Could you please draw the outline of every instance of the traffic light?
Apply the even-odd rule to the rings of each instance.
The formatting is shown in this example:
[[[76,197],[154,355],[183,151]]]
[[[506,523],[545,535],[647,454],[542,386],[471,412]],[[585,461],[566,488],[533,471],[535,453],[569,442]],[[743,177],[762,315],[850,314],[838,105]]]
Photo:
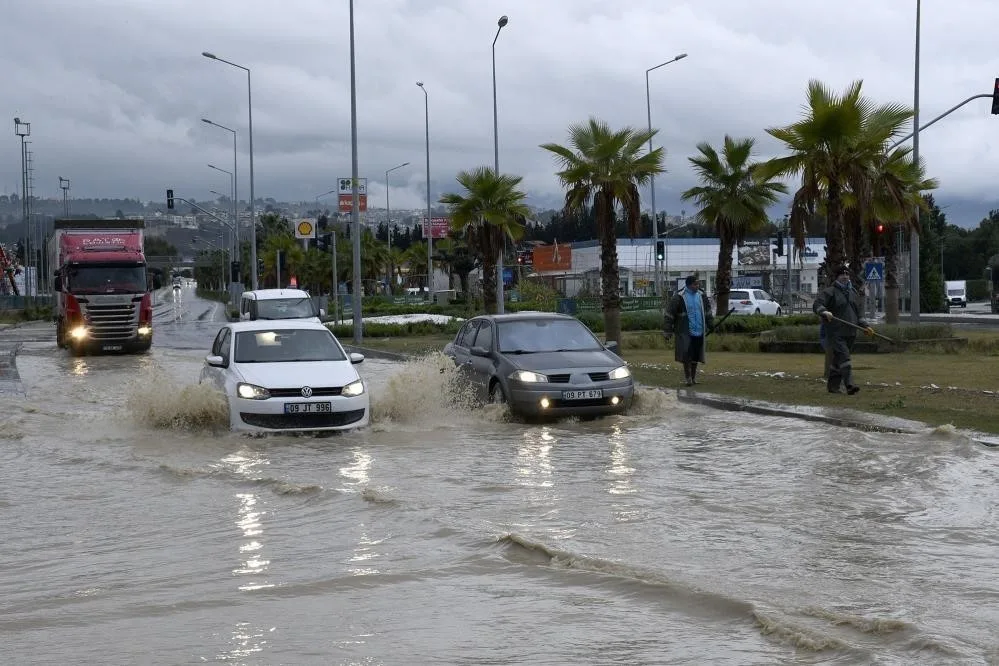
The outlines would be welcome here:
[[[317,236],[316,241],[316,248],[321,251],[327,251],[331,249],[331,233],[325,233]]]
[[[999,115],[999,78],[996,78],[992,101],[992,106],[991,113],[994,115]]]
[[[231,282],[238,282],[240,279],[240,272],[241,266],[239,261],[231,261]]]
[[[656,257],[657,261],[665,261],[665,241],[656,241]]]
[[[774,243],[774,252],[778,257],[783,256],[784,252],[784,236],[783,232],[778,232],[776,239]]]
[[[875,228],[876,234],[880,235],[879,236],[883,234],[885,230],[885,225],[881,223],[878,223]]]
[[[517,261],[519,265],[523,265],[525,262],[525,258],[523,254],[518,254],[517,257]]]
[[[167,209],[174,209],[174,194],[172,189],[167,189]]]
[[[284,277],[286,270],[285,252],[281,251],[277,251],[277,264],[278,272]]]

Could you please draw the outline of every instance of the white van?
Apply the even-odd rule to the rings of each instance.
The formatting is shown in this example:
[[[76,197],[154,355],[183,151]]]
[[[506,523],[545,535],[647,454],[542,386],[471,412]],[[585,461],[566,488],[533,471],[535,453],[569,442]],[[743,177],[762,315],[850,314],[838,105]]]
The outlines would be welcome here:
[[[967,308],[967,282],[963,280],[959,281],[946,281],[945,286],[946,300],[949,307],[958,307]]]
[[[317,311],[308,292],[297,289],[260,289],[260,290],[243,291],[240,302],[239,315],[241,321],[261,320],[305,319],[321,322],[326,312],[321,309]]]

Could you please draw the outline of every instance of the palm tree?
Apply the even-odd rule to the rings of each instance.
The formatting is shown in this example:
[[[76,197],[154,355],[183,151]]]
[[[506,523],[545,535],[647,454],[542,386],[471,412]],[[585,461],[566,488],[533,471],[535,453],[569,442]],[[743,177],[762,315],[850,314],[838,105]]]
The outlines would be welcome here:
[[[826,260],[828,267],[843,264],[847,258],[847,237],[844,221],[844,194],[850,190],[857,198],[861,210],[866,210],[871,200],[869,181],[872,166],[881,158],[889,141],[900,134],[913,114],[911,110],[896,104],[876,106],[861,94],[863,81],[854,81],[842,95],[835,94],[819,81],[811,80],[808,85],[807,112],[803,119],[784,127],[766,129],[767,133],[785,144],[792,154],[771,160],[760,168],[760,177],[801,176],[801,187],[794,193],[790,217],[790,228],[798,253],[804,249],[806,224],[820,202],[824,203],[827,216],[826,244]],[[860,281],[859,265],[851,267],[855,280]],[[830,284],[836,277],[827,271],[826,280]]]
[[[758,230],[768,223],[767,208],[778,201],[780,193],[787,193],[787,188],[779,182],[755,175],[759,163],[750,162],[755,141],[751,138],[736,140],[726,134],[721,155],[709,143],[699,143],[697,148],[701,155],[689,159],[702,184],[689,189],[682,194],[682,199],[694,201],[701,207],[696,216],[699,222],[716,228],[720,242],[716,278],[716,301],[717,313],[720,317],[727,312],[732,268],[732,258],[735,245],[743,240],[747,233]]]
[[[506,237],[516,241],[523,233],[523,222],[530,212],[525,202],[526,194],[517,188],[522,181],[521,177],[495,173],[491,168],[480,167],[472,171],[460,171],[455,179],[465,190],[464,194],[449,193],[442,196],[439,201],[450,208],[452,230],[463,234],[470,247],[481,256],[483,273],[483,294],[487,312],[495,312],[497,287],[496,274],[497,261],[504,250]]]
[[[633,235],[639,234],[641,225],[639,187],[647,185],[655,174],[663,172],[664,151],[660,147],[646,153],[645,146],[657,132],[626,127],[615,131],[604,121],[591,117],[587,123],[570,125],[568,146],[551,143],[540,146],[555,155],[562,168],[557,174],[566,191],[564,211],[566,215],[579,214],[592,204],[601,248],[602,302],[606,340],[620,343],[621,336],[619,278],[614,209],[619,204],[623,207],[629,232]]]
[[[401,263],[405,263],[408,268],[408,274],[410,278],[416,275],[427,276],[427,258],[428,250],[426,241],[418,241],[410,244],[409,248],[403,254],[404,261]],[[425,280],[423,284],[428,284]]]

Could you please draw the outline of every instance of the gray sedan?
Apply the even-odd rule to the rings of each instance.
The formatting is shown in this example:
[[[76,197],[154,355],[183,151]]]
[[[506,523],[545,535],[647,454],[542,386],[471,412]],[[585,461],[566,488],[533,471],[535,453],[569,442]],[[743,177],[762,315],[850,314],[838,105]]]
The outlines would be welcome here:
[[[518,313],[475,317],[466,322],[453,340],[443,350],[465,373],[481,401],[508,404],[513,413],[530,416],[595,416],[625,412],[630,407],[634,392],[634,385],[630,370],[615,352],[616,344],[603,345],[587,327],[574,317],[551,313]]]

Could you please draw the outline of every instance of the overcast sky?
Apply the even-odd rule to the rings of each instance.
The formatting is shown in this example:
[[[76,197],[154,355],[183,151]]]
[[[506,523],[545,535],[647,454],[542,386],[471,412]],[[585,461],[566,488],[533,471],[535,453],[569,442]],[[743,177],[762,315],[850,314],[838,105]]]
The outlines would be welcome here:
[[[675,214],[692,206],[681,204],[677,193],[694,182],[687,160],[700,140],[718,143],[725,134],[756,137],[761,158],[779,150],[762,130],[798,119],[808,79],[817,77],[838,89],[861,77],[867,94],[878,100],[912,104],[915,0],[695,0],[356,0],[355,11],[359,169],[368,180],[371,206],[384,206],[384,170],[403,162],[412,164],[392,173],[392,207],[425,206],[424,96],[415,81],[424,81],[429,94],[431,181],[435,195],[454,188],[455,172],[493,162],[491,45],[500,15],[510,16],[496,47],[501,171],[520,175],[536,203],[556,203],[560,193],[551,158],[538,144],[565,141],[567,125],[594,115],[616,126],[646,126],[645,70],[686,51],[690,56],[650,74],[652,120],[667,151],[667,173],[657,181],[657,208]],[[74,196],[162,199],[167,186],[186,198],[209,199],[209,190],[228,191],[228,177],[206,167],[209,162],[229,170],[232,164],[231,133],[200,123],[202,116],[238,130],[240,198],[249,197],[246,75],[241,70],[201,57],[205,50],[252,69],[256,197],[308,200],[334,187],[336,177],[351,175],[348,0],[88,0],[84,2],[32,0],[5,4],[0,25],[0,94],[8,128],[0,163],[0,189],[10,194],[20,189],[20,153],[12,118],[31,121],[37,196],[58,196],[58,175],[70,178]],[[990,92],[999,69],[995,32],[999,22],[999,3],[992,0],[923,1],[921,102],[923,123],[973,94]],[[979,217],[997,204],[999,117],[990,116],[990,100],[977,100],[923,133],[920,147],[930,174],[940,179],[939,204],[981,202]]]

